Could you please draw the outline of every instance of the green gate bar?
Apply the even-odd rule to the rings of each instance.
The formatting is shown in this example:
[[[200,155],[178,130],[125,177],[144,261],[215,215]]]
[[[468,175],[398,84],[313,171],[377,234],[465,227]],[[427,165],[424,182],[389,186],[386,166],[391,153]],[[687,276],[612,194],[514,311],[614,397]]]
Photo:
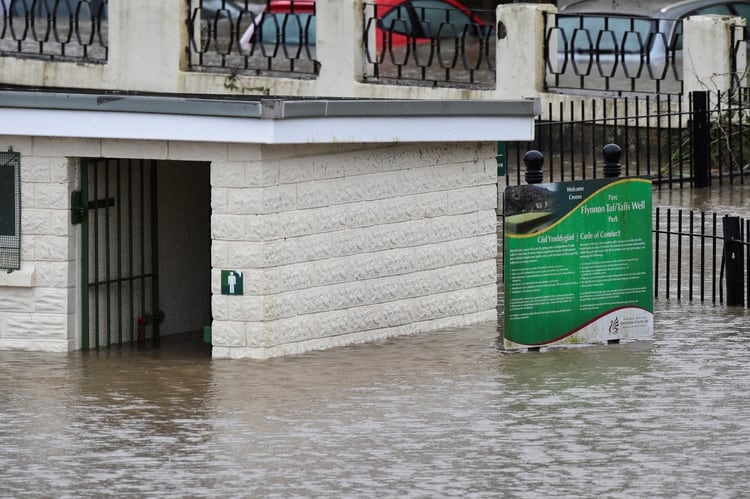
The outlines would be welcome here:
[[[160,309],[159,298],[159,284],[158,273],[154,270],[158,268],[158,239],[157,235],[158,223],[157,177],[156,160],[151,160],[151,204],[151,254],[152,276],[152,311],[151,315],[152,329],[152,340],[155,345],[158,345],[160,341],[160,324],[163,319]]]
[[[80,172],[80,190],[72,194],[71,223],[81,223],[81,276],[82,350],[136,342],[135,331],[138,326],[152,325],[153,340],[156,345],[159,341],[159,327],[162,317],[159,307],[158,253],[157,232],[158,225],[157,202],[158,195],[156,161],[128,160],[82,160]],[[135,227],[134,209],[140,209],[138,216],[140,227]],[[123,328],[128,328],[129,333],[123,335]],[[140,296],[137,296],[136,286],[139,286]],[[104,198],[98,199],[101,191]],[[93,219],[88,218],[93,210]],[[137,310],[136,299],[140,302]],[[147,287],[148,278],[151,285]]]
[[[85,351],[89,350],[89,275],[88,268],[89,238],[88,201],[88,165],[84,160],[80,164],[80,188],[77,207],[75,201],[72,201],[73,206],[72,223],[80,222],[81,226],[81,311],[82,336],[82,343],[81,348]]]
[[[98,277],[99,265],[99,240],[98,236],[99,226],[99,210],[95,208],[98,201],[98,166],[95,161],[93,164],[93,196],[95,205],[94,208],[94,231],[93,235],[94,245],[94,280],[93,284],[94,292],[94,326],[95,338],[94,340],[96,349],[99,349],[99,315],[100,311],[99,306]]]
[[[111,266],[110,237],[110,208],[108,200],[110,199],[109,193],[110,177],[109,162],[105,160],[104,165],[104,175],[105,181],[104,189],[105,209],[105,236],[105,269],[106,303],[106,320],[105,325],[107,342],[107,346],[111,345],[111,276],[110,272]],[[118,201],[117,205],[121,204]]]

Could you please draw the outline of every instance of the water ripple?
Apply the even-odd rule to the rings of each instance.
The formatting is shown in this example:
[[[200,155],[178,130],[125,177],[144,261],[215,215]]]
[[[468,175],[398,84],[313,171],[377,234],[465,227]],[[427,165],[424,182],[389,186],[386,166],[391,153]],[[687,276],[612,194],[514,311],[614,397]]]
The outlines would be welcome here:
[[[130,497],[614,497],[734,497],[743,495],[750,484],[745,470],[750,452],[747,387],[750,383],[750,325],[746,311],[657,302],[653,340],[510,355],[497,348],[498,331],[493,324],[265,361],[211,361],[193,349],[162,351],[124,349],[113,353],[57,355],[0,351],[0,497],[37,497],[125,496]]]

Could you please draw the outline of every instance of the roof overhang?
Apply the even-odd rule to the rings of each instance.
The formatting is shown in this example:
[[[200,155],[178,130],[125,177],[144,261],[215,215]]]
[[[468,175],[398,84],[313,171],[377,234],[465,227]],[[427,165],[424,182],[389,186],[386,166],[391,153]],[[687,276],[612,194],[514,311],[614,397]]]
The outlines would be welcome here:
[[[109,95],[12,91],[0,91],[0,135],[43,136],[52,137],[277,144],[355,142],[359,143],[403,142],[526,141],[534,139],[534,118],[540,113],[538,100],[491,101],[463,100],[317,100],[270,98],[248,100],[179,97],[175,96]]]

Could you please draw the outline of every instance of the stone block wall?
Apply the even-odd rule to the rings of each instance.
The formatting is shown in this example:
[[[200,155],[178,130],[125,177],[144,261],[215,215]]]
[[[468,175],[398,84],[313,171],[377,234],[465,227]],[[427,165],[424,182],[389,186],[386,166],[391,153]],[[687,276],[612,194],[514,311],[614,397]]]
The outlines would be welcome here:
[[[70,192],[77,188],[79,157],[148,158],[166,161],[203,161],[210,169],[211,197],[211,307],[214,358],[264,358],[496,320],[497,283],[496,186],[495,144],[299,144],[295,145],[201,144],[184,142],[0,137],[0,146],[21,152],[22,268],[11,273],[0,272],[0,348],[66,352],[80,348],[79,228],[70,221]],[[220,270],[241,270],[244,274],[243,296],[221,295]]]
[[[72,182],[75,177],[75,163],[64,156],[69,146],[81,151],[97,147],[95,141],[78,140],[68,141],[22,137],[0,137],[0,146],[6,150],[10,147],[21,154],[21,269],[12,272],[0,271],[0,348],[65,352],[74,348],[76,275],[74,228],[70,222],[69,200]]]
[[[213,357],[218,358],[264,358],[407,334],[496,320],[497,280],[496,259],[496,171],[494,144],[400,144],[380,145],[334,144],[327,145],[259,146],[252,157],[243,156],[224,162],[212,162],[212,267]],[[220,295],[221,270],[240,270],[244,276],[244,296]]]

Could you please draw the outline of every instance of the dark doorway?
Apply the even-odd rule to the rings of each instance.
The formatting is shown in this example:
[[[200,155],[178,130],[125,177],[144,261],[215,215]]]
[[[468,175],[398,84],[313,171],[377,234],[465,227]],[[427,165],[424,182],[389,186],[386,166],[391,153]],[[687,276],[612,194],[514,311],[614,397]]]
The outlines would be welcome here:
[[[125,344],[151,343],[158,344],[163,336],[199,331],[210,322],[210,194],[209,164],[205,163],[119,159],[81,160],[80,189],[72,194],[72,222],[81,224],[81,348],[86,350]]]

